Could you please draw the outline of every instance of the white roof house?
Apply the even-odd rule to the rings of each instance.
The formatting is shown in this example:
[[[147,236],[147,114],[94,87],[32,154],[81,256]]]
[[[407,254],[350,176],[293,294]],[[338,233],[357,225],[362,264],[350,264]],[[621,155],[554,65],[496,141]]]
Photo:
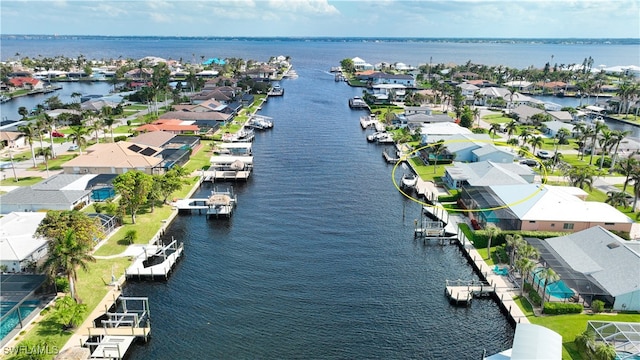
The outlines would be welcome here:
[[[35,237],[35,232],[40,223],[46,216],[46,212],[13,212],[0,218],[0,265],[6,266],[8,272],[21,272],[32,263],[36,262],[44,256],[47,252],[47,241],[43,238]]]

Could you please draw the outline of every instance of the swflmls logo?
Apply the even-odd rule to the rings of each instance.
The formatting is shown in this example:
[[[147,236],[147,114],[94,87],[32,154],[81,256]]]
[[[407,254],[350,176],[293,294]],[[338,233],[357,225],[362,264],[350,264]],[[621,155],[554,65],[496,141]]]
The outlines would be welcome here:
[[[59,350],[58,346],[40,345],[21,345],[13,347],[8,347],[4,348],[4,355],[54,355],[58,354],[60,350]]]

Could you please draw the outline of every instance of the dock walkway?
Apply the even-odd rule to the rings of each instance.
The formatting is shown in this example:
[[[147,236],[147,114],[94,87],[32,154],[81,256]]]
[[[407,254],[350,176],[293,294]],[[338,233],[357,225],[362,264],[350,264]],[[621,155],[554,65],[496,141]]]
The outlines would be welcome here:
[[[178,244],[174,239],[171,243],[165,246],[155,245],[150,245],[143,247],[143,252],[136,257],[134,261],[125,271],[125,275],[127,279],[134,278],[140,279],[145,278],[149,278],[153,280],[155,278],[162,278],[167,279],[170,273],[182,255],[184,247],[182,243]]]

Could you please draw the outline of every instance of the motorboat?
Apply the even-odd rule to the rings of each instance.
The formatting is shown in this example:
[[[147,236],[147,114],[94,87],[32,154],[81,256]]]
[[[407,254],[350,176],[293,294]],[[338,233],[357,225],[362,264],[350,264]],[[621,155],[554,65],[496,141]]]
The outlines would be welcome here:
[[[401,180],[402,187],[411,188],[415,187],[417,183],[418,177],[416,174],[404,174]]]
[[[375,132],[367,136],[367,141],[372,142],[373,142],[377,141],[379,137],[384,136],[382,135],[387,134],[384,132]]]

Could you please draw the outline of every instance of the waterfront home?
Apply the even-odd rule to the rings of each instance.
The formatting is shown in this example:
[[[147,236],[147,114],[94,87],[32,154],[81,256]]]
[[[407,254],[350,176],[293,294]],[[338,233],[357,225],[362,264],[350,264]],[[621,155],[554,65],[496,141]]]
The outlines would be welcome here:
[[[377,84],[371,86],[372,93],[375,103],[386,103],[398,101],[403,102],[406,95],[406,86],[401,84]]]
[[[503,163],[508,163],[513,161],[515,155],[508,150],[496,147],[488,134],[455,134],[451,135],[432,135],[427,137],[428,142],[433,143],[444,139],[445,153],[443,158],[450,159],[462,162],[471,162],[487,160]],[[427,160],[430,153],[430,147],[420,151],[419,154],[422,158],[424,156],[423,160]],[[488,148],[483,151],[479,150],[485,147]]]
[[[423,111],[406,111],[402,114],[397,115],[398,120],[400,124],[405,125],[416,126],[429,124],[448,123],[454,123],[455,120],[446,114],[432,114],[431,109]]]
[[[184,134],[188,133],[191,134],[200,132],[199,126],[195,125],[195,121],[186,121],[178,119],[159,119],[149,124],[145,124],[138,127],[135,130],[139,132],[154,132],[159,131],[168,132],[174,134]]]
[[[33,212],[47,210],[69,210],[89,204],[92,200],[103,200],[113,196],[113,192],[111,182],[116,175],[104,175],[88,174],[84,175],[68,174],[57,174],[34,185],[21,187],[0,196],[0,213],[5,214],[16,211],[28,211]]]
[[[360,73],[357,75],[357,79],[364,82],[368,83],[369,85],[392,84],[397,84],[412,88],[415,87],[415,79],[412,75],[402,74],[393,74],[382,72],[374,72],[368,73]]]
[[[542,88],[543,92],[556,94],[558,93],[562,93],[566,90],[568,90],[568,84],[564,82],[560,81],[554,81],[548,82],[544,81],[546,82],[539,82],[535,83],[535,87]]]
[[[141,133],[137,136],[129,138],[128,141],[133,143],[157,147],[162,147],[166,144],[172,139],[176,137],[176,135],[170,132],[160,131],[149,131]]]
[[[221,112],[213,111],[203,112],[197,111],[193,112],[189,111],[170,111],[159,116],[159,119],[178,119],[184,121],[195,121],[195,124],[203,131],[215,131],[221,126],[233,120],[233,115]]]
[[[125,141],[113,143],[101,143],[95,144],[85,150],[87,153],[79,155],[75,158],[70,160],[62,165],[64,174],[122,174],[130,170],[138,170],[148,174],[160,174],[164,172],[162,165],[163,160],[160,154],[163,149],[160,148],[137,144]]]
[[[466,101],[471,102],[475,101],[474,97],[476,92],[480,89],[478,86],[471,84],[467,82],[463,82],[455,86],[461,89],[461,95],[465,97]]]
[[[474,85],[480,88],[494,87],[498,87],[498,83],[497,85],[493,80],[480,79],[476,80],[467,80],[466,83]]]
[[[477,222],[483,226],[488,223],[492,223],[504,230],[577,232],[598,225],[608,230],[630,233],[631,237],[640,236],[640,226],[626,215],[610,205],[602,202],[586,201],[587,192],[577,187],[556,186],[537,184],[521,184],[519,185],[499,185],[470,187],[463,187],[461,191],[460,204],[469,209],[482,209],[499,208],[495,210],[474,212]]]
[[[554,120],[567,123],[575,121],[575,119],[571,113],[567,111],[547,111],[547,112],[552,118]]]
[[[95,100],[89,100],[82,103],[81,104],[81,110],[85,110],[90,111],[97,113],[101,112],[102,108],[105,107],[109,107],[113,109],[119,104],[117,103],[103,99],[97,99]]]
[[[498,163],[490,161],[480,161],[482,162],[469,163],[454,162],[452,166],[446,168],[443,178],[444,183],[451,189],[458,189],[465,186],[479,186],[498,185],[521,184],[533,183],[535,178],[536,173],[529,167],[516,163]]]
[[[10,91],[25,90],[35,90],[44,89],[44,82],[38,79],[31,77],[14,77],[8,79],[6,83]]]
[[[201,140],[199,136],[176,135],[169,132],[161,131],[154,131],[143,133],[128,140],[139,145],[145,145],[162,148],[160,155],[163,158],[162,167],[167,170],[177,165],[182,166],[189,160],[192,152],[200,146]]]
[[[48,250],[48,243],[45,238],[35,235],[36,230],[41,222],[46,217],[46,212],[11,212],[0,218],[0,229],[2,229],[0,236],[0,267],[4,268],[3,272],[17,273],[29,270],[34,270],[35,264],[47,254]]]
[[[562,282],[588,304],[597,299],[604,301],[606,306],[616,311],[640,311],[640,277],[637,272],[640,267],[640,254],[627,245],[627,241],[600,226],[594,226],[584,230],[563,236],[545,239],[524,239],[538,249],[541,255],[540,262],[552,268],[559,275]]]
[[[351,59],[354,65],[354,67],[356,71],[369,70],[373,70],[374,66],[373,65],[368,63],[364,60],[358,57],[355,57]]]
[[[481,103],[477,105],[487,106],[492,103],[498,101],[504,101],[507,97],[507,101],[510,94],[509,90],[504,88],[498,87],[486,87],[478,90],[481,97]]]
[[[520,80],[515,80],[517,81],[512,81],[506,82],[502,85],[508,88],[514,88],[518,91],[521,92],[525,91],[525,92],[530,90],[532,86],[532,83],[528,81]]]
[[[273,79],[276,73],[276,69],[272,67],[265,64],[262,64],[257,67],[245,70],[245,75],[250,78],[259,81],[269,81]]]
[[[423,145],[432,142],[432,139],[442,139],[453,135],[462,134],[472,134],[471,130],[460,125],[454,122],[439,122],[431,123],[409,124],[408,127],[412,130],[419,130],[421,137],[421,144]]]

